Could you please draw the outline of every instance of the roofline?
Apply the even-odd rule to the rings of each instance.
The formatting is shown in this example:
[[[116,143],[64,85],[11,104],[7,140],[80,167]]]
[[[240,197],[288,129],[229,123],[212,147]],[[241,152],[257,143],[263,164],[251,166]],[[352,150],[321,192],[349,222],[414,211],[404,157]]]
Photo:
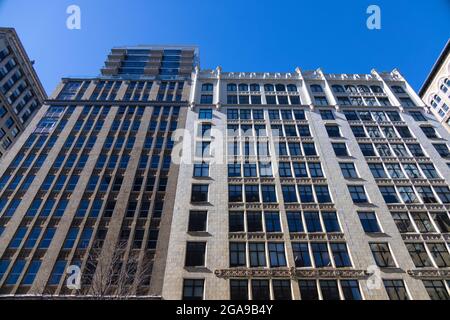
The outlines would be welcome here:
[[[450,53],[450,39],[448,39],[446,44],[432,68],[430,72],[419,91],[419,97],[423,97],[426,91],[429,87],[435,76],[441,67],[449,53]]]
[[[16,28],[8,27],[0,27],[0,33],[11,34],[12,34],[13,37],[17,48],[23,56],[26,64],[29,68],[32,77],[33,77],[37,87],[38,87],[41,92],[41,93],[43,100],[47,99],[47,94],[45,90],[29,57],[15,29]]]

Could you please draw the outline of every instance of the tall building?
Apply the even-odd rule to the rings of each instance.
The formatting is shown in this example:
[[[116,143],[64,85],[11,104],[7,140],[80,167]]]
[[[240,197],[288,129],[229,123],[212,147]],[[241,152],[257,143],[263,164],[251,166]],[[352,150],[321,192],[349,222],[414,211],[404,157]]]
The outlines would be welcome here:
[[[112,50],[100,76],[92,79],[80,78],[63,79],[50,99],[43,105],[12,149],[3,158],[0,167],[0,294],[16,295],[29,294],[67,295],[75,293],[98,296],[117,294],[123,296],[137,295],[158,298],[165,263],[155,264],[156,260],[165,261],[168,233],[159,231],[166,225],[170,225],[178,168],[171,164],[172,132],[184,123],[191,83],[190,77],[197,63],[198,50],[194,47],[174,47],[166,48],[142,46]],[[66,271],[72,265],[82,269],[82,291],[71,290],[66,284]],[[120,69],[108,71],[112,63],[120,60]],[[158,65],[152,60],[159,54]],[[151,72],[147,73],[147,64],[151,64]],[[191,69],[186,72],[188,63]]]
[[[284,73],[246,73],[199,69],[196,47],[143,47],[113,48],[99,77],[92,79],[64,79],[0,164],[0,294],[20,296],[24,294],[81,295],[136,295],[146,298],[179,299],[368,299],[449,299],[450,168],[449,135],[398,71],[363,74],[325,74],[321,70]],[[70,279],[79,266],[81,272],[81,289],[72,288]]]
[[[5,153],[24,130],[46,98],[46,94],[36,74],[31,61],[29,59],[15,30],[11,28],[0,28],[0,158]]]
[[[419,92],[420,96],[427,105],[431,106],[431,111],[447,130],[450,131],[450,114],[449,110],[450,106],[450,39],[449,39],[437,60]]]
[[[369,74],[325,74],[320,70],[304,72],[298,69],[290,73],[265,73],[223,72],[219,69],[199,71],[193,76],[192,98],[186,117],[184,155],[180,165],[162,295],[168,299],[449,299],[450,170],[449,134],[429,112],[422,101],[397,70],[381,73],[374,70]]]

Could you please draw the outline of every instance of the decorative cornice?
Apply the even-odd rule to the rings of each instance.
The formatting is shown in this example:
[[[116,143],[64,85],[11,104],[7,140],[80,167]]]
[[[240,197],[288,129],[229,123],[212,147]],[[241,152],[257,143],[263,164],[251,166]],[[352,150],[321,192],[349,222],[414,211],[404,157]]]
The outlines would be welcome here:
[[[415,278],[443,278],[450,279],[450,269],[435,269],[437,270],[426,269],[422,270],[416,269],[412,270],[407,270],[408,275]]]
[[[366,270],[350,269],[302,269],[290,268],[268,269],[237,268],[235,269],[219,269],[214,272],[217,277],[225,279],[234,278],[290,278],[294,279],[299,278],[347,278],[358,279],[367,278],[369,275]]]

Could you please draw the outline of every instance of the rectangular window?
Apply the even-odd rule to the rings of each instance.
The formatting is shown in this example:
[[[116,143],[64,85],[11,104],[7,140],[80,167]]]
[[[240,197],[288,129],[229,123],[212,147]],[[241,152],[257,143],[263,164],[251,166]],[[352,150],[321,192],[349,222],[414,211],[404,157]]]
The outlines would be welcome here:
[[[251,267],[265,267],[266,265],[265,243],[261,243],[251,242],[247,245],[249,246],[250,266]]]
[[[192,187],[191,202],[207,202],[208,200],[208,193],[209,185],[199,184],[193,184]]]
[[[345,143],[333,143],[332,145],[335,153],[337,157],[342,156],[349,156],[346,145]]]
[[[229,232],[244,232],[244,213],[242,212],[230,212],[229,217]]]
[[[383,280],[384,285],[387,293],[390,300],[409,300],[409,297],[404,284],[403,280]]]
[[[189,218],[188,231],[191,232],[205,232],[207,228],[206,229],[207,223],[207,211],[190,211]]]
[[[299,280],[299,286],[301,298],[303,300],[319,300],[319,296],[318,291],[316,280],[310,280],[302,279],[304,280]]]
[[[230,267],[245,267],[246,265],[246,243],[244,242],[232,242],[229,244],[230,258]]]
[[[230,281],[230,299],[233,300],[248,300],[248,280],[237,280],[233,279],[231,280]]]
[[[388,243],[370,243],[370,247],[374,258],[377,264],[377,266],[385,268],[388,267],[396,267],[394,260],[390,251]]]
[[[292,300],[292,297],[290,280],[272,280],[273,293],[275,301],[276,300]]]
[[[270,293],[269,280],[258,280],[253,279],[251,282],[252,292],[252,296],[253,300],[261,300],[265,301],[270,300]]]
[[[358,175],[356,171],[355,165],[352,163],[339,163],[344,178],[349,179],[353,179],[358,178]]]
[[[204,242],[187,242],[186,251],[186,255],[185,266],[188,267],[200,267],[205,265],[205,259],[206,243]]]
[[[204,284],[204,280],[202,279],[185,279],[183,283],[183,295],[182,299],[185,300],[203,300]]]
[[[352,199],[354,203],[368,203],[368,199],[366,194],[364,186],[357,186],[349,185],[348,188],[349,191]]]
[[[375,212],[359,212],[358,215],[363,228],[366,233],[374,233],[381,232]]]
[[[311,267],[312,265],[308,247],[308,243],[304,242],[293,242],[292,244],[292,248],[294,257],[295,267],[300,268],[307,267]]]

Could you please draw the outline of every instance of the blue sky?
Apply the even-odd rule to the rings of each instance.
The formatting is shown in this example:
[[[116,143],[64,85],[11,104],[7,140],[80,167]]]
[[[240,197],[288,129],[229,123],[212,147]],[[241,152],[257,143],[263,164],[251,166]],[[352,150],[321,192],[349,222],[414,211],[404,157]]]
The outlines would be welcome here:
[[[290,72],[297,66],[304,70],[320,68],[329,73],[368,73],[373,68],[382,71],[398,68],[417,91],[420,87],[450,35],[450,0],[409,1],[405,0],[373,0],[311,1],[295,0],[287,1],[243,0],[239,1],[197,0],[167,0],[163,1],[143,0],[118,1],[114,0],[0,0],[0,25],[15,27],[31,59],[36,61],[35,67],[48,93],[54,90],[61,77],[72,76],[97,76],[111,47],[123,45],[148,44],[197,44],[200,48],[201,68],[214,68],[220,64],[224,71],[269,71]],[[67,30],[66,25],[66,9],[71,3],[81,7],[81,30]],[[370,30],[366,28],[366,8],[374,3],[381,8],[381,30]]]

